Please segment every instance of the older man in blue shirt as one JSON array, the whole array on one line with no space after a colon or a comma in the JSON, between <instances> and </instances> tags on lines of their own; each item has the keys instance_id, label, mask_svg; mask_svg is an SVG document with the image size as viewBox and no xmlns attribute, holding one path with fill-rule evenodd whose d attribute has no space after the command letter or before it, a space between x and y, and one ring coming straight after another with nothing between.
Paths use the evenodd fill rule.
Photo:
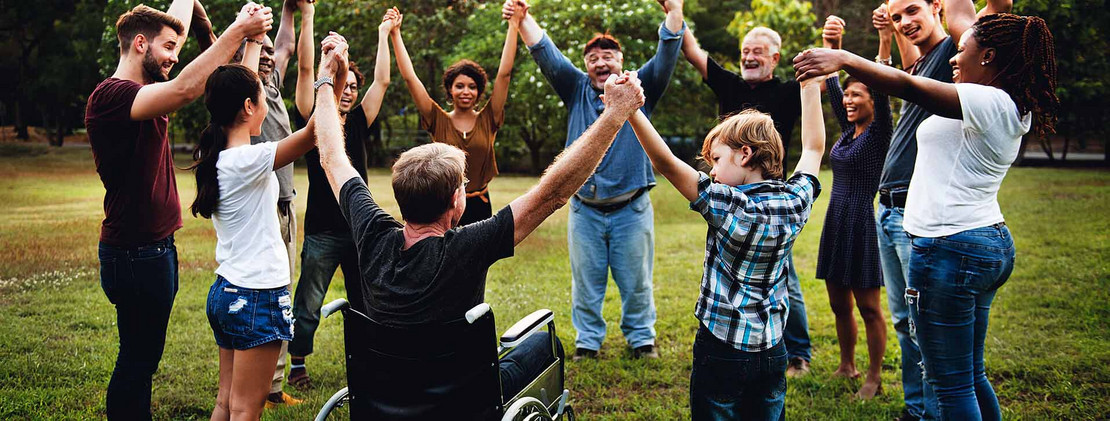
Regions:
<instances>
[{"instance_id":1,"label":"older man in blue shirt","mask_svg":"<svg viewBox=\"0 0 1110 421\"><path fill-rule=\"evenodd\" d=\"M572 198L568 227L568 241L572 273L572 321L577 332L574 359L595 358L605 336L606 324L601 314L610 268L622 299L621 329L635 357L659 358L655 346L655 313L652 277L654 239L653 212L648 192L656 183L650 162L630 126L625 123L597 170ZM522 0L506 0L503 11L506 19L519 19L521 36L539 67L568 109L567 146L574 142L598 117L604 109L600 95L608 75L622 73L623 57L619 42L608 34L595 36L584 48L585 72L577 68L560 51L527 11L528 5ZM681 0L661 1L667 18L660 27L657 52L638 72L647 100L642 109L649 117L665 90L675 67L685 29Z\"/></svg>"}]
</instances>

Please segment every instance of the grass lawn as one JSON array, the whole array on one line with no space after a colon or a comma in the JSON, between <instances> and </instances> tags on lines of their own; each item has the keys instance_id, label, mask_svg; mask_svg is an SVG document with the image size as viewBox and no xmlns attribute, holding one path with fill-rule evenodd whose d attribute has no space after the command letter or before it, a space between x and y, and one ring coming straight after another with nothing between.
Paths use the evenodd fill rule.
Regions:
<instances>
[{"instance_id":1,"label":"grass lawn","mask_svg":"<svg viewBox=\"0 0 1110 421\"><path fill-rule=\"evenodd\" d=\"M96 249L104 193L87 149L0 144L0 380L0 419L88 419L104 417L104 394L117 351L114 310L100 289ZM997 390L1006 419L1105 419L1110 417L1110 217L1110 171L1014 168L1002 187L1000 202L1018 246L1016 270L995 299L986 354L988 374ZM698 323L692 315L702 270L705 224L662 178L652 194L656 218L655 294L660 361L634 361L619 332L619 296L611 283L604 305L609 334L599 360L567 365L571 401L583 419L686 419L692 341ZM180 258L180 288L172 314L164 357L153 382L156 419L208 419L217 389L217 350L204 314L206 293L214 277L214 233L211 222L185 215L185 227L175 234ZM889 326L882 397L864 402L851 399L860 382L831 379L838 353L832 316L822 282L813 278L827 199L822 197L794 249L807 303L814 350L812 375L788 382L787 411L791 419L892 419L901 411L900 358L894 331ZM568 353L572 351L574 334L570 321L570 269L566 255L566 209L555 214L516 250L516 256L491 267L485 296L497 314L499 330L538 307L553 309ZM318 388L308 393L289 391L307 400L301 406L265 412L264 419L310 419L331 393L345 383L340 319L324 320L308 365ZM535 183L535 178L502 176L490 188L497 209ZM385 208L398 215L385 170L371 172L370 188ZM177 172L183 206L192 202L195 185L189 172ZM296 174L298 212L303 216L308 181L301 165ZM867 366L862 321L855 359L861 370ZM327 300L346 296L338 273ZM821 176L823 186L831 186L830 172Z\"/></svg>"}]
</instances>

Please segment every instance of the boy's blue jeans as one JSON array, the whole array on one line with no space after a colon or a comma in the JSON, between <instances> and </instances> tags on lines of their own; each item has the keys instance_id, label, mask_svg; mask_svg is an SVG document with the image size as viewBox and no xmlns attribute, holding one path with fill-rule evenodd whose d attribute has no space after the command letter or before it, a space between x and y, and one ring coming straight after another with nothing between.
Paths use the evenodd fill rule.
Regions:
<instances>
[{"instance_id":1,"label":"boy's blue jeans","mask_svg":"<svg viewBox=\"0 0 1110 421\"><path fill-rule=\"evenodd\" d=\"M770 349L759 352L743 352L717 338L699 322L699 327L693 348L693 365L691 374L690 393L691 419L695 421L706 420L785 420L786 371L788 360L787 351L782 340Z\"/></svg>"},{"instance_id":2,"label":"boy's blue jeans","mask_svg":"<svg viewBox=\"0 0 1110 421\"><path fill-rule=\"evenodd\" d=\"M921 351L926 380L935 392L942 420L1000 420L1001 416L999 405L991 384L985 375L984 347L991 304L998 288L1006 282L1012 271L1015 258L1014 242L1008 229L1003 223L936 238L913 237L908 283L905 297Z\"/></svg>"},{"instance_id":3,"label":"boy's blue jeans","mask_svg":"<svg viewBox=\"0 0 1110 421\"><path fill-rule=\"evenodd\" d=\"M568 242L572 275L572 322L577 332L575 343L577 348L599 350L606 334L606 323L602 316L602 307L610 270L620 293L622 309L620 327L629 345L636 347L654 344L656 333L654 329L656 314L653 299L652 275L654 248L653 208L648 194L644 194L619 210L605 213L584 204L576 198L571 198L571 208L568 219Z\"/></svg>"},{"instance_id":4,"label":"boy's blue jeans","mask_svg":"<svg viewBox=\"0 0 1110 421\"><path fill-rule=\"evenodd\" d=\"M169 318L178 288L178 259L173 236L140 246L120 247L100 243L98 247L101 286L110 302L116 306L119 341L119 352L107 391L106 410L108 419L149 420L152 416L150 410L152 378L158 367L164 348Z\"/></svg>"}]
</instances>

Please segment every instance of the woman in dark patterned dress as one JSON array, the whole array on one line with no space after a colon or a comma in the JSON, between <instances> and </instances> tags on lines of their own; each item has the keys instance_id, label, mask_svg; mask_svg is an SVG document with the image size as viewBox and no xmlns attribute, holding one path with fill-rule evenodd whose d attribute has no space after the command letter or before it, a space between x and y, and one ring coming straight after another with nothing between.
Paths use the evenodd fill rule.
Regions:
<instances>
[{"instance_id":1,"label":"woman in dark patterned dress","mask_svg":"<svg viewBox=\"0 0 1110 421\"><path fill-rule=\"evenodd\" d=\"M880 304L882 281L873 204L893 129L889 99L886 95L873 94L867 86L852 77L846 79L842 89L837 75L833 74L825 82L832 107L843 131L841 137L830 151L830 163L833 173L833 186L820 244L816 278L825 279L831 307L835 316L837 336L840 349L840 363L835 375L850 378L859 378L854 359L857 330L852 301L864 319L870 360L866 379L856 396L867 399L882 392L880 375L886 340L886 324ZM826 46L837 48L844 21L830 15L825 28Z\"/></svg>"}]
</instances>

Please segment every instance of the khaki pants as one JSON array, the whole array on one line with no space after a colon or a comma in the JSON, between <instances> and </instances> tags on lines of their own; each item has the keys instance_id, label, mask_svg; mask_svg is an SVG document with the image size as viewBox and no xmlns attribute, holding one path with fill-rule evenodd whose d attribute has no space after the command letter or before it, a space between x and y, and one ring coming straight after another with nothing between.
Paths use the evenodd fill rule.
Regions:
<instances>
[{"instance_id":1,"label":"khaki pants","mask_svg":"<svg viewBox=\"0 0 1110 421\"><path fill-rule=\"evenodd\" d=\"M290 280L295 279L296 234L297 230L297 225L295 208L292 201L284 202L279 200L278 207L279 222L281 229L282 237L286 244L289 259L289 272ZM274 373L270 393L282 393L284 381L288 342L283 342ZM286 287L291 290L291 283Z\"/></svg>"}]
</instances>

